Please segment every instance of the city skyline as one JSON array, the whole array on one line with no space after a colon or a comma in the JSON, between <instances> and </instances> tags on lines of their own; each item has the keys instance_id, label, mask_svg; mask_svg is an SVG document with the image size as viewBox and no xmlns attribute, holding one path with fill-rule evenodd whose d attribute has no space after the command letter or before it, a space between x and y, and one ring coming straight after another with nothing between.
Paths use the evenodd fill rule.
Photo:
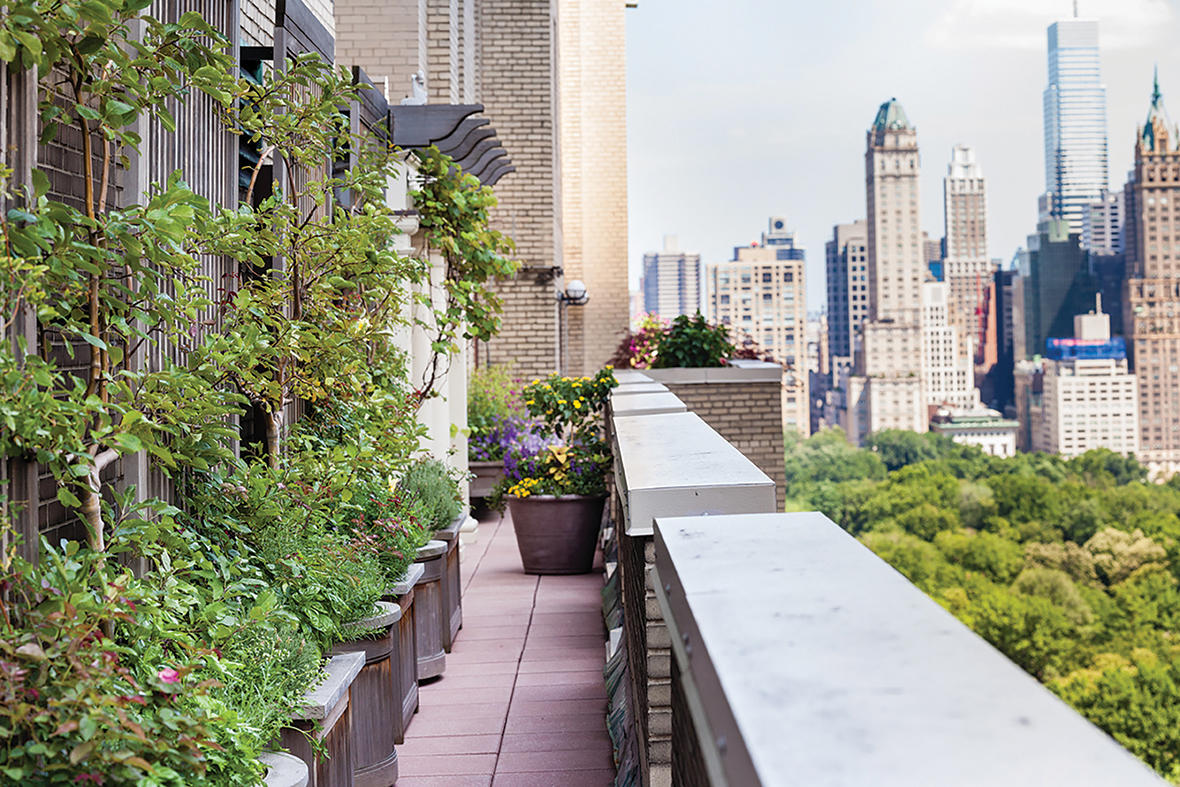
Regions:
<instances>
[{"instance_id":1,"label":"city skyline","mask_svg":"<svg viewBox=\"0 0 1180 787\"><path fill-rule=\"evenodd\" d=\"M922 137L921 225L933 238L942 237L941 177L957 143L974 147L988 177L988 253L1006 266L1036 225L1038 197L1044 192L1043 92L1048 82L1047 28L1073 14L1070 2L933 2L902 0L898 9L867 8L860 17L833 19L817 10L800 9L788 31L760 2L736 2L723 19L702 26L698 3L678 4L675 19L663 4L643 5L629 15L629 93L631 169L631 280L634 287L642 251L656 249L663 234L678 233L684 249L700 252L705 262L723 259L757 216L784 214L808 254L808 308L816 312L824 305L824 246L833 226L863 217L862 136L880 103L896 95ZM1152 67L1158 62L1163 90L1180 81L1180 56L1162 43L1180 28L1174 9L1159 0L1081 3L1081 16L1099 20L1103 81L1106 85L1110 182L1121 183L1132 162L1135 129L1149 94ZM743 57L716 65L669 54L692 49L702 27L724 50L739 41ZM698 117L666 111L674 100L690 101ZM757 101L759 113L736 111L739 103ZM777 49L769 45L788 33L791 45Z\"/></svg>"}]
</instances>

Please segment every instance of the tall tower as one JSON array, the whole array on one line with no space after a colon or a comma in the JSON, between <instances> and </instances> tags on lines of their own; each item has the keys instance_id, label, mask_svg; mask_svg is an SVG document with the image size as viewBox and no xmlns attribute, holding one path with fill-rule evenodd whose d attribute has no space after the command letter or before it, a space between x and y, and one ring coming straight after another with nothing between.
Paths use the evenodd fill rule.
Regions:
<instances>
[{"instance_id":1,"label":"tall tower","mask_svg":"<svg viewBox=\"0 0 1180 787\"><path fill-rule=\"evenodd\" d=\"M853 338L866 318L868 310L867 257L866 220L858 219L854 223L834 225L832 239L826 243L827 297L828 305L828 346L831 356L829 363L835 385L841 373L851 366L853 354Z\"/></svg>"},{"instance_id":2,"label":"tall tower","mask_svg":"<svg viewBox=\"0 0 1180 787\"><path fill-rule=\"evenodd\" d=\"M927 271L919 217L919 158L916 131L895 98L882 104L866 137L867 268L869 291L869 310L858 341L854 340L854 368L847 381L841 423L850 439L860 443L870 433L884 429L901 429L923 432L929 428L925 389L922 290Z\"/></svg>"},{"instance_id":3,"label":"tall tower","mask_svg":"<svg viewBox=\"0 0 1180 787\"><path fill-rule=\"evenodd\" d=\"M1050 216L1067 220L1073 233L1081 234L1083 216L1086 206L1097 200L1108 185L1108 153L1107 148L1105 87L1101 81L1097 21L1080 19L1076 18L1056 22L1048 28L1048 84L1043 94L1046 191L1044 205Z\"/></svg>"},{"instance_id":4,"label":"tall tower","mask_svg":"<svg viewBox=\"0 0 1180 787\"><path fill-rule=\"evenodd\" d=\"M1124 191L1126 223L1123 240L1126 248L1128 278L1124 292L1124 324L1130 342L1133 370L1138 380L1141 436L1141 459L1158 472L1169 474L1180 471L1180 234L1174 234L1180 220L1180 152L1175 145L1176 130L1166 112L1156 78L1147 120L1138 133L1133 171Z\"/></svg>"},{"instance_id":5,"label":"tall tower","mask_svg":"<svg viewBox=\"0 0 1180 787\"><path fill-rule=\"evenodd\" d=\"M978 327L977 318L994 269L987 250L986 187L982 169L977 163L974 148L957 144L953 149L944 182L944 233L945 241L944 278L950 289L949 312L952 320L962 322L970 331Z\"/></svg>"}]
</instances>

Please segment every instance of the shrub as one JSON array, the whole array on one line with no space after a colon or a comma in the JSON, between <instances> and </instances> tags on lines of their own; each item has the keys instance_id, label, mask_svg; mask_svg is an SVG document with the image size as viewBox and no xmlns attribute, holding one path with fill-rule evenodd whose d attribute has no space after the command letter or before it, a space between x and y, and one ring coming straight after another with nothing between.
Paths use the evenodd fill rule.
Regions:
<instances>
[{"instance_id":1,"label":"shrub","mask_svg":"<svg viewBox=\"0 0 1180 787\"><path fill-rule=\"evenodd\" d=\"M656 349L655 368L687 367L691 368L724 366L726 359L733 356L735 348L730 340L726 327L722 325L710 325L698 310L694 318L683 315L676 317L669 328L660 338Z\"/></svg>"},{"instance_id":2,"label":"shrub","mask_svg":"<svg viewBox=\"0 0 1180 787\"><path fill-rule=\"evenodd\" d=\"M398 484L398 490L407 501L418 521L429 531L437 530L450 524L459 514L462 508L459 487L446 465L436 459L425 459L412 464Z\"/></svg>"}]
</instances>

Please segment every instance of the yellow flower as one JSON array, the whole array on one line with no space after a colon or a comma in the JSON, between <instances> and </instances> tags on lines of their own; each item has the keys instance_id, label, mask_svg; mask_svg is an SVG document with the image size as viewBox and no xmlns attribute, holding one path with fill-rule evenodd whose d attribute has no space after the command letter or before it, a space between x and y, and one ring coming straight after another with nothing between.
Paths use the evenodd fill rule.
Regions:
<instances>
[{"instance_id":1,"label":"yellow flower","mask_svg":"<svg viewBox=\"0 0 1180 787\"><path fill-rule=\"evenodd\" d=\"M557 402L560 405L564 405L566 404L566 400L562 399L558 399Z\"/></svg>"}]
</instances>

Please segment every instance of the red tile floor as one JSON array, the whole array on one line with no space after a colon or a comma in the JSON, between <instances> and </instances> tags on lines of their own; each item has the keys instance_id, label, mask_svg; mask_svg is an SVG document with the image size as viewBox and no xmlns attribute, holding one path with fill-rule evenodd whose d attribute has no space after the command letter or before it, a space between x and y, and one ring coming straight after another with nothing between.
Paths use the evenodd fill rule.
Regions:
<instances>
[{"instance_id":1,"label":"red tile floor","mask_svg":"<svg viewBox=\"0 0 1180 787\"><path fill-rule=\"evenodd\" d=\"M464 587L462 627L441 678L420 688L420 708L399 751L399 787L423 787L427 785L517 787L605 787L615 776L610 743L605 726L606 696L602 674L605 635L601 612L602 573L575 576L537 577L523 574L510 520L493 515L481 521L477 542L464 547L462 562Z\"/></svg>"}]
</instances>

